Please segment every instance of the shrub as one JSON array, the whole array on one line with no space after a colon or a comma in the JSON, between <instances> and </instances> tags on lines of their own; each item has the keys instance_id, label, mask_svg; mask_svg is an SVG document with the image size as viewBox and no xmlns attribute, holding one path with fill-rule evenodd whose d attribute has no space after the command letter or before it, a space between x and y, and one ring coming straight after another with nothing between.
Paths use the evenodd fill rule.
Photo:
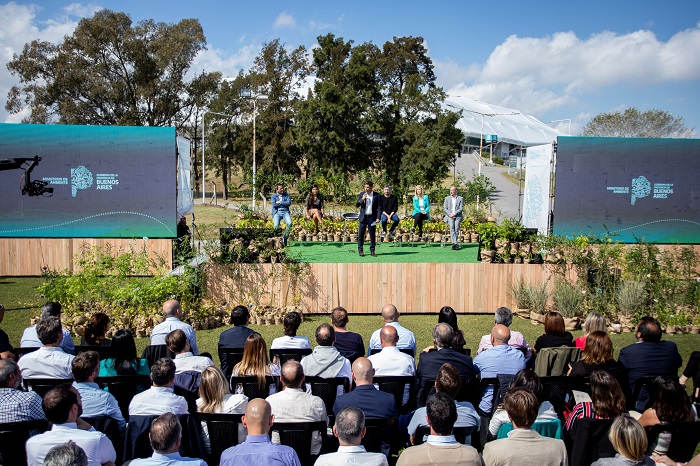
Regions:
<instances>
[{"instance_id":1,"label":"shrub","mask_svg":"<svg viewBox=\"0 0 700 466\"><path fill-rule=\"evenodd\" d=\"M560 280L555 283L555 288L552 295L553 307L558 312L564 317L570 318L577 317L581 317L583 313L582 307L585 297L585 291L584 293L576 286L565 280Z\"/></svg>"}]
</instances>

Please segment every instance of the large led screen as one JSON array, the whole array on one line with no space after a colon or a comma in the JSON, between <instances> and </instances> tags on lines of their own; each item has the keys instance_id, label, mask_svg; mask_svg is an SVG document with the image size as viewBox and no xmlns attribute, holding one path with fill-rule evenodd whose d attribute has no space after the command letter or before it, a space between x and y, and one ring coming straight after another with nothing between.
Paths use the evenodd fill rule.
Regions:
<instances>
[{"instance_id":1,"label":"large led screen","mask_svg":"<svg viewBox=\"0 0 700 466\"><path fill-rule=\"evenodd\" d=\"M700 139L599 138L587 137L559 137L556 161L556 183L554 217L554 233L571 237L581 234L601 236L607 233L613 234L617 240L632 243L639 239L659 243L700 243Z\"/></svg>"},{"instance_id":2,"label":"large led screen","mask_svg":"<svg viewBox=\"0 0 700 466\"><path fill-rule=\"evenodd\" d=\"M174 128L152 127L129 127L50 125L0 124L0 237L79 237L106 238L143 237L164 238L176 236L176 136ZM41 159L29 173L32 186L27 184L27 171L36 155Z\"/></svg>"}]
</instances>

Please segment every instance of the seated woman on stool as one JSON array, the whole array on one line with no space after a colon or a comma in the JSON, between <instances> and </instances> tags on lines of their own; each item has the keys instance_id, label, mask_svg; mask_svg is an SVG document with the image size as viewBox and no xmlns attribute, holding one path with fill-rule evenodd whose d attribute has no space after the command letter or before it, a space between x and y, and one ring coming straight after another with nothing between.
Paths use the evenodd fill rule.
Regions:
<instances>
[{"instance_id":1,"label":"seated woman on stool","mask_svg":"<svg viewBox=\"0 0 700 466\"><path fill-rule=\"evenodd\" d=\"M323 204L323 198L319 193L318 185L313 185L310 193L307 198L306 205L306 217L309 219L313 219L315 227L314 235L319 232L319 228L323 230L323 219L324 215Z\"/></svg>"},{"instance_id":2,"label":"seated woman on stool","mask_svg":"<svg viewBox=\"0 0 700 466\"><path fill-rule=\"evenodd\" d=\"M417 229L419 237L422 237L423 227L423 222L426 220L430 221L430 205L428 196L423 193L423 189L421 185L417 185L415 189L415 194L413 198L413 203L414 209L411 217L414 219L414 229Z\"/></svg>"}]
</instances>

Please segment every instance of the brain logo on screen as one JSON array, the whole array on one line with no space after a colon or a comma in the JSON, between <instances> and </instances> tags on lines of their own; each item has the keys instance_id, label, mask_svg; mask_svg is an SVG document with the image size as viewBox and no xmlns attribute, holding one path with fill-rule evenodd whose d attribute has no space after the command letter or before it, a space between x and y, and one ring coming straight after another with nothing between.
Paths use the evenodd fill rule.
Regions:
<instances>
[{"instance_id":1,"label":"brain logo on screen","mask_svg":"<svg viewBox=\"0 0 700 466\"><path fill-rule=\"evenodd\" d=\"M640 176L640 177L632 179L631 200L631 205L635 205L636 199L646 197L651 193L651 183L644 176Z\"/></svg>"},{"instance_id":2,"label":"brain logo on screen","mask_svg":"<svg viewBox=\"0 0 700 466\"><path fill-rule=\"evenodd\" d=\"M72 197L76 197L77 191L89 188L93 185L93 175L88 169L81 165L76 168L71 168L71 187Z\"/></svg>"}]
</instances>

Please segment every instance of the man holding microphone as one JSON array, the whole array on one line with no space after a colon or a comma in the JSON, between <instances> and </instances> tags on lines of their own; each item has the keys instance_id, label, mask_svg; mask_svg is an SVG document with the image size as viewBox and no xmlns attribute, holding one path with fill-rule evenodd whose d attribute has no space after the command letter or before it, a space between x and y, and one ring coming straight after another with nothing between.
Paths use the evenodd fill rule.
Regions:
<instances>
[{"instance_id":1,"label":"man holding microphone","mask_svg":"<svg viewBox=\"0 0 700 466\"><path fill-rule=\"evenodd\" d=\"M364 239L366 229L369 229L370 241L370 250L371 256L376 257L375 249L376 231L376 226L380 221L380 216L382 211L381 202L381 196L377 193L373 191L373 182L369 180L364 183L364 191L359 194L357 199L356 206L360 208L359 217L358 244L358 253L362 258L364 255L363 249Z\"/></svg>"}]
</instances>

